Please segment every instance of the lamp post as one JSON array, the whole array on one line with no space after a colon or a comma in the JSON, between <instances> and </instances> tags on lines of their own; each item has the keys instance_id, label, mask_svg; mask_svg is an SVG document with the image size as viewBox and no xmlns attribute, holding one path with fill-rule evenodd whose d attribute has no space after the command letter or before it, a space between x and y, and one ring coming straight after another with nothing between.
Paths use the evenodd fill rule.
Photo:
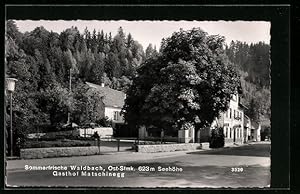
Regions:
<instances>
[{"instance_id":1,"label":"lamp post","mask_svg":"<svg viewBox=\"0 0 300 194\"><path fill-rule=\"evenodd\" d=\"M6 78L7 86L7 90L10 94L10 155L13 156L13 138L12 121L12 93L13 93L15 89L15 85L16 81L18 81L17 79L13 78Z\"/></svg>"}]
</instances>

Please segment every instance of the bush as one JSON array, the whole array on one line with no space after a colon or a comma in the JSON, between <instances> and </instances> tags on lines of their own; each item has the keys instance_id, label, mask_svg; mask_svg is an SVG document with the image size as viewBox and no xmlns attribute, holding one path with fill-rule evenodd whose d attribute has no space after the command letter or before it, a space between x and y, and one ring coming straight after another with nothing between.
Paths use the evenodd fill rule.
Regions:
<instances>
[{"instance_id":1,"label":"bush","mask_svg":"<svg viewBox=\"0 0 300 194\"><path fill-rule=\"evenodd\" d=\"M87 146L91 146L91 143L87 141L73 140L63 139L65 140L47 141L27 141L25 144L24 148L39 148L56 147L76 147Z\"/></svg>"},{"instance_id":2,"label":"bush","mask_svg":"<svg viewBox=\"0 0 300 194\"><path fill-rule=\"evenodd\" d=\"M104 117L104 118L99 119L96 123L103 127L111 127L112 126L112 122L111 119L110 121L108 117Z\"/></svg>"},{"instance_id":3,"label":"bush","mask_svg":"<svg viewBox=\"0 0 300 194\"><path fill-rule=\"evenodd\" d=\"M219 127L221 128L218 128L212 129L211 134L210 148L217 148L224 147L225 141L224 133L223 132L223 128Z\"/></svg>"}]
</instances>

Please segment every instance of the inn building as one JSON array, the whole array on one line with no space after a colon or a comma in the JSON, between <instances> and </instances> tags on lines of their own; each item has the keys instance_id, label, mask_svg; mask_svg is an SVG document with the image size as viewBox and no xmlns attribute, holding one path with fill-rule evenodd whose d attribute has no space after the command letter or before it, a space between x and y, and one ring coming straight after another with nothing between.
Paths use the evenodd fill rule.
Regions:
<instances>
[{"instance_id":1,"label":"inn building","mask_svg":"<svg viewBox=\"0 0 300 194\"><path fill-rule=\"evenodd\" d=\"M103 95L102 101L103 101L105 107L104 110L104 114L108 119L112 121L113 125L118 124L122 124L124 123L124 119L122 113L121 115L121 111L125 103L126 94L124 92L112 89L104 85L104 83L103 83L100 85L95 84L88 82L85 83L90 87L95 89L101 92Z\"/></svg>"}]
</instances>

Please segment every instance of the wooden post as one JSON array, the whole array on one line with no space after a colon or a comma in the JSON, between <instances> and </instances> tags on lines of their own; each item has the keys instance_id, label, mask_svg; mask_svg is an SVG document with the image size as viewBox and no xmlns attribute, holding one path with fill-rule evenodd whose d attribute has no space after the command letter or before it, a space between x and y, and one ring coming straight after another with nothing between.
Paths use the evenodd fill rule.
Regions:
<instances>
[{"instance_id":1,"label":"wooden post","mask_svg":"<svg viewBox=\"0 0 300 194\"><path fill-rule=\"evenodd\" d=\"M98 140L98 144L99 156L101 152L100 153L101 149L101 144L100 139L101 141L101 136L99 136Z\"/></svg>"},{"instance_id":2,"label":"wooden post","mask_svg":"<svg viewBox=\"0 0 300 194\"><path fill-rule=\"evenodd\" d=\"M71 79L71 69L70 67L69 74L69 94L71 94L71 82L72 84ZM70 111L68 111L68 115L67 122L69 125L70 121Z\"/></svg>"},{"instance_id":3,"label":"wooden post","mask_svg":"<svg viewBox=\"0 0 300 194\"><path fill-rule=\"evenodd\" d=\"M13 156L13 137L12 122L12 92L10 92L10 156Z\"/></svg>"}]
</instances>

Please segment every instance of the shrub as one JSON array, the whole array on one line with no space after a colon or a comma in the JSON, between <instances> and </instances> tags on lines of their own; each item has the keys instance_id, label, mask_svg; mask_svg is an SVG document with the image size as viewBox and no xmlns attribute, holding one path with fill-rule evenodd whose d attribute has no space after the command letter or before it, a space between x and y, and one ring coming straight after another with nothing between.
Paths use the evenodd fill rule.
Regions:
<instances>
[{"instance_id":1,"label":"shrub","mask_svg":"<svg viewBox=\"0 0 300 194\"><path fill-rule=\"evenodd\" d=\"M223 128L219 127L221 128L216 128L212 129L211 134L210 148L217 148L224 147L225 141L224 133L223 132Z\"/></svg>"},{"instance_id":2,"label":"shrub","mask_svg":"<svg viewBox=\"0 0 300 194\"><path fill-rule=\"evenodd\" d=\"M64 139L66 140L48 141L28 141L26 142L24 147L27 148L39 148L56 147L76 147L87 146L91 146L91 143L87 141L73 140L68 140Z\"/></svg>"},{"instance_id":3,"label":"shrub","mask_svg":"<svg viewBox=\"0 0 300 194\"><path fill-rule=\"evenodd\" d=\"M111 127L112 126L112 122L111 119L110 121L108 117L104 117L104 118L99 119L96 123L103 127Z\"/></svg>"}]
</instances>

